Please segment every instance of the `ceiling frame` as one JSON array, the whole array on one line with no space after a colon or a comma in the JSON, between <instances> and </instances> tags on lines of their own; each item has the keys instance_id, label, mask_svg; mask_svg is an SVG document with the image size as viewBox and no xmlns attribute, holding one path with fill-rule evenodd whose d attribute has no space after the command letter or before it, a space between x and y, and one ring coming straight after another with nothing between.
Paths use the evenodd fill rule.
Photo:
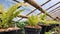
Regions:
<instances>
[{"instance_id":1,"label":"ceiling frame","mask_svg":"<svg viewBox=\"0 0 60 34\"><path fill-rule=\"evenodd\" d=\"M38 10L41 10L42 13L44 13L45 11L43 8L41 8L42 5L40 6L35 2L33 0L23 0L26 1L28 3L34 6L35 8L37 8ZM45 10L49 10L49 9L58 4L59 4L60 2L56 3L56 4L50 7L48 9ZM53 17L47 13L47 15L50 16L53 19ZM28 15L35 11L36 9L31 12ZM31 1L36 4L32 4L30 1ZM48 3L49 1L45 3ZM43 5L45 5L44 3ZM52 1L50 0L50 1Z\"/></svg>"}]
</instances>

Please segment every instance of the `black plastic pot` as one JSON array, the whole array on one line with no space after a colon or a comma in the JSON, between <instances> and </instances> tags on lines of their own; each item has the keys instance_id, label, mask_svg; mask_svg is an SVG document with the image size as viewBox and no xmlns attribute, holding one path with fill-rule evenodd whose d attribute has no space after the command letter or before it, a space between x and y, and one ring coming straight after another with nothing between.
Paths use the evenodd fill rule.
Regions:
<instances>
[{"instance_id":1,"label":"black plastic pot","mask_svg":"<svg viewBox=\"0 0 60 34\"><path fill-rule=\"evenodd\" d=\"M59 26L59 24L51 24L52 28L53 27Z\"/></svg>"},{"instance_id":2,"label":"black plastic pot","mask_svg":"<svg viewBox=\"0 0 60 34\"><path fill-rule=\"evenodd\" d=\"M45 34L45 32L47 32L53 28L49 25L48 26L44 25L39 25L43 28L42 29L40 34Z\"/></svg>"},{"instance_id":3,"label":"black plastic pot","mask_svg":"<svg viewBox=\"0 0 60 34\"><path fill-rule=\"evenodd\" d=\"M57 26L59 26L59 24L50 24L51 27L50 30L56 27Z\"/></svg>"},{"instance_id":4,"label":"black plastic pot","mask_svg":"<svg viewBox=\"0 0 60 34\"><path fill-rule=\"evenodd\" d=\"M0 34L21 34L21 30L19 29L20 30L16 30L5 32L0 32Z\"/></svg>"},{"instance_id":5,"label":"black plastic pot","mask_svg":"<svg viewBox=\"0 0 60 34\"><path fill-rule=\"evenodd\" d=\"M29 28L25 27L25 34L40 34L41 28Z\"/></svg>"}]
</instances>

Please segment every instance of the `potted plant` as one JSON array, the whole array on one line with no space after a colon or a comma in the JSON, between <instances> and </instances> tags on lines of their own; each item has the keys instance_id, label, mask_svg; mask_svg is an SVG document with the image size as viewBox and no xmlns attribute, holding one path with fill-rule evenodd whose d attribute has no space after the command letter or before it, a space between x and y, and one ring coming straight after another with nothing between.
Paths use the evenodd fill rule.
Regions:
<instances>
[{"instance_id":1,"label":"potted plant","mask_svg":"<svg viewBox=\"0 0 60 34\"><path fill-rule=\"evenodd\" d=\"M26 23L22 21L18 21L17 23L16 21L17 26L21 29L21 34L25 34L25 32L24 27Z\"/></svg>"},{"instance_id":2,"label":"potted plant","mask_svg":"<svg viewBox=\"0 0 60 34\"><path fill-rule=\"evenodd\" d=\"M60 28L58 27L56 27L51 30L47 32L44 33L46 34L60 34Z\"/></svg>"},{"instance_id":3,"label":"potted plant","mask_svg":"<svg viewBox=\"0 0 60 34\"><path fill-rule=\"evenodd\" d=\"M25 28L25 34L40 34L41 28L38 24L39 20L38 16L36 15L32 15L28 17L27 22L28 20L28 25L27 25L23 28Z\"/></svg>"},{"instance_id":4,"label":"potted plant","mask_svg":"<svg viewBox=\"0 0 60 34\"><path fill-rule=\"evenodd\" d=\"M60 23L57 21L51 21L50 25L53 27L59 26Z\"/></svg>"},{"instance_id":5,"label":"potted plant","mask_svg":"<svg viewBox=\"0 0 60 34\"><path fill-rule=\"evenodd\" d=\"M54 34L60 34L60 27L57 27L57 26L51 30L53 33Z\"/></svg>"},{"instance_id":6,"label":"potted plant","mask_svg":"<svg viewBox=\"0 0 60 34\"><path fill-rule=\"evenodd\" d=\"M50 27L49 23L45 22L47 21L46 18L47 17L46 12L42 14L40 14L39 20L40 18L39 22L40 21L38 25L39 25L43 28L42 29L40 34L45 34L45 33L48 29L49 25Z\"/></svg>"},{"instance_id":7,"label":"potted plant","mask_svg":"<svg viewBox=\"0 0 60 34\"><path fill-rule=\"evenodd\" d=\"M46 20L47 16L45 12L44 14L41 14L40 17L40 24L38 24L42 27L41 34L45 34L45 32L47 32L53 28L54 28L57 23L58 25L58 22L53 20ZM54 24L54 25L53 26L53 24Z\"/></svg>"},{"instance_id":8,"label":"potted plant","mask_svg":"<svg viewBox=\"0 0 60 34\"><path fill-rule=\"evenodd\" d=\"M46 23L48 23L50 25L49 30L50 30L56 27L57 26L59 26L59 22L52 20L47 20Z\"/></svg>"},{"instance_id":9,"label":"potted plant","mask_svg":"<svg viewBox=\"0 0 60 34\"><path fill-rule=\"evenodd\" d=\"M51 28L51 24L50 26L51 21L50 20L46 20L47 17L46 12L40 15L40 21L38 25L39 25L43 28L42 29L40 34L45 34L45 32L48 32Z\"/></svg>"},{"instance_id":10,"label":"potted plant","mask_svg":"<svg viewBox=\"0 0 60 34\"><path fill-rule=\"evenodd\" d=\"M18 14L19 14L24 10L17 10L17 8L18 8L20 3L18 4L16 4L11 7L6 11L4 11L4 9L2 5L0 5L0 34L20 34L21 32L20 33L20 28L16 27L15 26L14 22L12 22L12 19L18 16Z\"/></svg>"},{"instance_id":11,"label":"potted plant","mask_svg":"<svg viewBox=\"0 0 60 34\"><path fill-rule=\"evenodd\" d=\"M41 25L39 24L42 28L41 33L39 34L45 34L45 32L48 32L51 28L51 27L48 22L44 21L43 23L45 23Z\"/></svg>"}]
</instances>

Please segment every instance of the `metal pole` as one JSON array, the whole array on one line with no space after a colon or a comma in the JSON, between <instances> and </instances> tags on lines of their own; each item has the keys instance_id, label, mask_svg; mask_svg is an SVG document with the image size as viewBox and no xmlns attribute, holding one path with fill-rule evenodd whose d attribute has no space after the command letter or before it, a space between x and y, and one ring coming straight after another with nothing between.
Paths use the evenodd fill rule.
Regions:
<instances>
[{"instance_id":1,"label":"metal pole","mask_svg":"<svg viewBox=\"0 0 60 34\"><path fill-rule=\"evenodd\" d=\"M38 5L34 0L23 0L26 2L30 4L41 11L43 13L45 13L46 9L45 11L41 6L42 5ZM46 13L46 15L47 15L53 19L54 19L50 14Z\"/></svg>"}]
</instances>

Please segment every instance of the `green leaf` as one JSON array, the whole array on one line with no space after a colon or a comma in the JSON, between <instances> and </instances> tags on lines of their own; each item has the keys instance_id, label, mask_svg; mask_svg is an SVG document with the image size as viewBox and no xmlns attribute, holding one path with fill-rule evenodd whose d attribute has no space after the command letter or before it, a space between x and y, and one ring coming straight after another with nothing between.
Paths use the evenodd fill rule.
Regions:
<instances>
[{"instance_id":1,"label":"green leaf","mask_svg":"<svg viewBox=\"0 0 60 34\"><path fill-rule=\"evenodd\" d=\"M10 14L11 14L15 11L16 11L19 6L17 5L19 4L16 4L14 5L7 10L7 13Z\"/></svg>"},{"instance_id":2,"label":"green leaf","mask_svg":"<svg viewBox=\"0 0 60 34\"><path fill-rule=\"evenodd\" d=\"M32 15L28 17L28 21L31 27L32 26L36 26L38 24L39 20L37 15Z\"/></svg>"},{"instance_id":3,"label":"green leaf","mask_svg":"<svg viewBox=\"0 0 60 34\"><path fill-rule=\"evenodd\" d=\"M15 12L14 11L13 17L19 16L17 15L25 10L19 10Z\"/></svg>"},{"instance_id":4,"label":"green leaf","mask_svg":"<svg viewBox=\"0 0 60 34\"><path fill-rule=\"evenodd\" d=\"M4 10L4 8L2 4L0 4L0 12L3 12Z\"/></svg>"},{"instance_id":5,"label":"green leaf","mask_svg":"<svg viewBox=\"0 0 60 34\"><path fill-rule=\"evenodd\" d=\"M12 19L16 17L17 16L19 16L17 15L23 11L24 10L18 10L16 9L20 6L17 4L16 4L12 6L5 12L3 7L4 6L0 5L0 12L2 12L2 14L0 14L0 19L1 17L0 22L1 25L0 26L2 26L2 28L5 28L11 25L8 24L11 24L12 26ZM2 19L2 23L1 21ZM14 25L14 24L13 23L13 25Z\"/></svg>"}]
</instances>

